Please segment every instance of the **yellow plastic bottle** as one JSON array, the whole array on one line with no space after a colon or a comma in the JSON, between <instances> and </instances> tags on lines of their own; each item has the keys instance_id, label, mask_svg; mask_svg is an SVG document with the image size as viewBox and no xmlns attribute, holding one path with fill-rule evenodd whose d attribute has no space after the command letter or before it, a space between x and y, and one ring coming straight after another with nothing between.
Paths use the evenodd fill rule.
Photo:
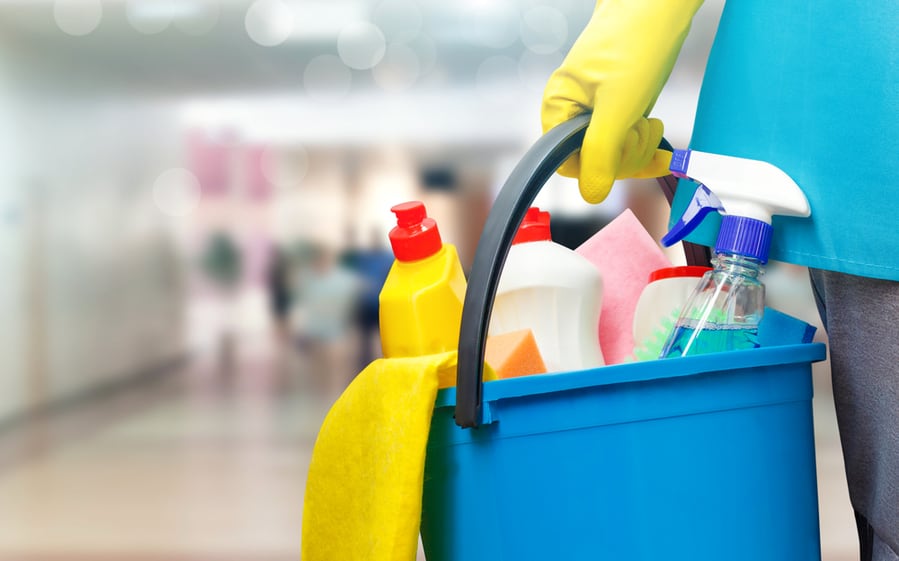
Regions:
<instances>
[{"instance_id":1,"label":"yellow plastic bottle","mask_svg":"<svg viewBox=\"0 0 899 561\"><path fill-rule=\"evenodd\" d=\"M391 210L397 215L397 226L388 233L395 259L379 297L379 312L382 352L386 358L418 356L455 350L458 346L459 333L466 282L456 248L451 244L443 244L435 221L427 216L423 202L413 201L394 206ZM448 371L440 373L440 388L455 385L455 367Z\"/></svg>"}]
</instances>

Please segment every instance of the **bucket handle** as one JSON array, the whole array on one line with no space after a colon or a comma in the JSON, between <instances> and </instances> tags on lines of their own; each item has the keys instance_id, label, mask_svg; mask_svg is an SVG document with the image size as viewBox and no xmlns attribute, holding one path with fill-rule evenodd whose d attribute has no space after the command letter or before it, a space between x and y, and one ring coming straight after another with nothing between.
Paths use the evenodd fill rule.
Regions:
<instances>
[{"instance_id":1,"label":"bucket handle","mask_svg":"<svg viewBox=\"0 0 899 561\"><path fill-rule=\"evenodd\" d=\"M558 125L539 138L512 171L502 188L489 214L477 246L465 296L461 320L458 354L455 421L462 428L477 428L482 418L483 367L487 333L498 282L513 239L528 209L545 183L565 160L580 148L592 114L584 113ZM709 265L709 250L703 246L683 243L689 265ZM669 175L658 179L667 200L671 204L677 184L677 179ZM671 145L663 137L659 148L672 151Z\"/></svg>"}]
</instances>

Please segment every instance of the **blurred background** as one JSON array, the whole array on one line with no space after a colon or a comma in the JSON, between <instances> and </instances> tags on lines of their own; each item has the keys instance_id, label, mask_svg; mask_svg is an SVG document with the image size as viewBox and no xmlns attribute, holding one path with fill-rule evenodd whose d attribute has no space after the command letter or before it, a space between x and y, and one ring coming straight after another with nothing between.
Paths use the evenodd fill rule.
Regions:
<instances>
[{"instance_id":1,"label":"blurred background","mask_svg":"<svg viewBox=\"0 0 899 561\"><path fill-rule=\"evenodd\" d=\"M0 8L0 560L297 560L305 476L316 432L326 411L360 367L379 355L376 296L391 261L387 241L393 203L422 199L467 269L492 200L513 165L540 134L539 109L542 88L589 18L594 3L582 0L371 0L3 0ZM574 181L555 177L537 201L553 214L554 236L573 247L629 207L658 240L668 219L664 201L653 181L619 182L608 201L594 208L581 201ZM853 560L856 550L826 364L816 365L816 414L822 538L826 560ZM704 64L724 0L709 0L698 14L677 66L653 113L666 122L666 137L676 146L687 146ZM819 325L804 269L774 264L767 278L771 305Z\"/></svg>"}]
</instances>

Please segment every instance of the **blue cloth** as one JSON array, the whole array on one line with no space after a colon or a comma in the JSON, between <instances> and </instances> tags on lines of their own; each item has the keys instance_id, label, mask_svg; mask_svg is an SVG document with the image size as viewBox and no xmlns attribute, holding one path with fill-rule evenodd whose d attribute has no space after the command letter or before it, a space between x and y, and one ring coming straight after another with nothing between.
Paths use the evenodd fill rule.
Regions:
<instances>
[{"instance_id":1,"label":"blue cloth","mask_svg":"<svg viewBox=\"0 0 899 561\"><path fill-rule=\"evenodd\" d=\"M797 181L810 201L811 219L775 217L771 258L810 267L882 279L899 280L899 235L899 149L899 2L895 0L842 1L834 0L728 0L723 12L701 90L691 149L768 161L781 168ZM713 215L688 240L713 246L720 219ZM682 181L671 216L677 217L693 194L695 184Z\"/></svg>"}]
</instances>

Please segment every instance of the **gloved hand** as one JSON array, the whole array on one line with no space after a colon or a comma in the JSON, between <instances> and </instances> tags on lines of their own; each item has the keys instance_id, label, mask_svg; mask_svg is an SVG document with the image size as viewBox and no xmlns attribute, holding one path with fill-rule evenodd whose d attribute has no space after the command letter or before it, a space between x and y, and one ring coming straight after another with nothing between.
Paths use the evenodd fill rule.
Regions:
<instances>
[{"instance_id":1,"label":"gloved hand","mask_svg":"<svg viewBox=\"0 0 899 561\"><path fill-rule=\"evenodd\" d=\"M703 0L598 0L593 16L561 65L551 76L545 89L541 117L544 132L583 112L594 111L581 149L560 167L559 174L578 178L581 195L588 202L597 203L605 199L615 179L634 177L657 177L667 174L671 153L657 149L663 133L662 121L647 117L670 73L690 26L692 19Z\"/></svg>"}]
</instances>

